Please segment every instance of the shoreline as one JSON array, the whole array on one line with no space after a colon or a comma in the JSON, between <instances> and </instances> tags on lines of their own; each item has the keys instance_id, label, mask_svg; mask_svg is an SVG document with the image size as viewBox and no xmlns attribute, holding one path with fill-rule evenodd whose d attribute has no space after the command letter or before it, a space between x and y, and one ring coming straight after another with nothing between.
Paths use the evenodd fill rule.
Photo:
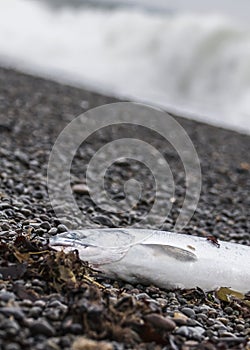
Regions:
<instances>
[{"instance_id":1,"label":"shoreline","mask_svg":"<svg viewBox=\"0 0 250 350\"><path fill-rule=\"evenodd\" d=\"M192 350L200 344L214 350L220 345L226 348L244 348L249 340L249 315L234 302L228 303L215 299L209 301L209 296L198 289L194 291L165 291L155 287L134 286L117 281L109 281L99 278L98 282L106 286L106 292L87 282L78 289L70 289L59 294L36 269L32 278L29 268L23 276L0 280L0 302L5 311L0 313L0 331L4 348L27 349L70 349L79 350L87 346L87 340L82 339L82 345L76 345L77 338L84 336L93 340L92 349L100 348L104 350L132 348L137 349L161 349L172 342L179 349L183 348ZM6 69L0 67L0 238L11 242L17 235L30 233L45 240L52 235L66 230L72 218L65 216L64 221L59 221L52 209L48 198L46 178L48 157L55 140L64 127L78 115L87 109L118 101L117 99ZM177 121L183 126L194 144L200 159L202 171L202 190L198 207L189 224L182 232L201 236L214 235L218 239L250 245L249 199L250 187L250 136L176 116ZM143 191L144 201L139 203L136 211L126 215L110 214L100 209L90 199L86 191L76 193L76 200L84 212L84 227L124 227L130 223L139 222L145 210L150 209L153 188L149 182ZM160 138L152 141L168 160L176 182L175 202L163 228L171 231L184 197L185 177L182 165L172 148ZM100 140L97 134L83 147L72 164L73 183L82 183L87 162L95 151L110 140L110 135L104 131ZM149 175L146 168L131 163L114 165L107 175L107 184L111 184L115 177L120 190L124 181L132 175L142 181ZM14 329L12 337L3 325L6 321L10 329ZM0 269L6 262L3 254L0 258ZM26 294L22 294L17 287L18 282L24 289ZM88 322L81 315L88 315ZM31 293L35 298L35 302L31 301ZM98 317L91 313L94 308ZM136 317L129 316L131 311ZM103 330L102 337L97 336ZM143 334L150 334L149 339ZM101 328L96 331L95 325Z\"/></svg>"}]
</instances>

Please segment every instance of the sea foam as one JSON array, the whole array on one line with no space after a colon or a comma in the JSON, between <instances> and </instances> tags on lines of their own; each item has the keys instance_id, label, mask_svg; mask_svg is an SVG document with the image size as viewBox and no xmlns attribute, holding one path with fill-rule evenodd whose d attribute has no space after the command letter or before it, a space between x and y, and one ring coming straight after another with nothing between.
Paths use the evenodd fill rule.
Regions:
<instances>
[{"instance_id":1,"label":"sea foam","mask_svg":"<svg viewBox=\"0 0 250 350\"><path fill-rule=\"evenodd\" d=\"M51 8L43 4L26 0L0 1L0 64L41 76L121 97L127 97L163 107L169 110L214 124L244 131L250 133L250 29L244 28L228 19L217 15L153 13L141 9L133 10L120 7L112 10L103 8L83 7L74 8L70 7Z\"/></svg>"}]
</instances>

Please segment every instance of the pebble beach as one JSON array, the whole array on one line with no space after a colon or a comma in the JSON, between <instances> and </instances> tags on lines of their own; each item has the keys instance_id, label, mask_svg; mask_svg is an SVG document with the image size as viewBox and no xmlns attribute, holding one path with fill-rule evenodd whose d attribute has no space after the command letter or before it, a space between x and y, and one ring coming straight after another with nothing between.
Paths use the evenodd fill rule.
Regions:
<instances>
[{"instance_id":1,"label":"pebble beach","mask_svg":"<svg viewBox=\"0 0 250 350\"><path fill-rule=\"evenodd\" d=\"M65 126L77 116L89 109L109 103L118 101L114 98L27 75L11 70L0 68L0 349L7 350L31 349L44 350L77 350L167 349L180 350L250 349L250 295L234 295L227 298L225 294L214 291L204 292L198 287L191 290L164 290L154 286L131 285L124 282L105 279L78 258L77 253L67 254L53 251L48 245L49 237L67 230L71 227L77 228L77 223L70 215L60 220L56 216L50 203L47 190L47 166L50 153L56 139ZM202 175L202 190L197 210L188 225L183 229L184 233L205 237L211 235L221 240L250 245L250 222L249 218L250 196L250 136L175 116L176 120L183 126L196 148L201 163ZM138 222L151 207L154 189L150 181L144 185L141 200L132 212L120 214L108 213L101 209L91 200L84 179L84 172L91 155L115 136L119 135L120 130L104 130L82 145L72 164L72 187L77 202L84 215L83 227L125 227ZM176 191L171 211L164 224L163 229L172 230L185 194L185 176L183 167L173 149L159 137L153 138L145 133L144 137L156 147L166 158L171 166L176 186ZM107 186L116 178L118 190L110 194L123 197L122 184L124 180L134 176L141 182L150 176L147 168L141 167L135 162L116 162L107 173Z\"/></svg>"}]
</instances>

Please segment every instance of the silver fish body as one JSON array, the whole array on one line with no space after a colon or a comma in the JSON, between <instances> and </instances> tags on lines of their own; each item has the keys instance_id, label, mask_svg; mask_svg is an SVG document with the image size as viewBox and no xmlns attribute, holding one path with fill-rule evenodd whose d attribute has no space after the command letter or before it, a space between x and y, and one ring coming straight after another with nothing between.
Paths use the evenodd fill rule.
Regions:
<instances>
[{"instance_id":1,"label":"silver fish body","mask_svg":"<svg viewBox=\"0 0 250 350\"><path fill-rule=\"evenodd\" d=\"M243 245L221 241L219 246L206 238L162 231L143 229L90 229L63 233L50 238L50 245L56 249L63 249L67 251L77 249L81 259L87 261L110 278L121 279L133 283L151 284L168 289L200 287L205 290L212 290L219 287L228 287L246 294L250 289L250 247Z\"/></svg>"}]
</instances>

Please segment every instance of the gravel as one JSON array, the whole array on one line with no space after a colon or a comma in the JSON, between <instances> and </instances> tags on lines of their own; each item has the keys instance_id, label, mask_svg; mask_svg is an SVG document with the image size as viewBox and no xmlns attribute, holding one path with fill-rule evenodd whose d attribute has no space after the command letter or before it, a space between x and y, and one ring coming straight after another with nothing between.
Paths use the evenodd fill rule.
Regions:
<instances>
[{"instance_id":1,"label":"gravel","mask_svg":"<svg viewBox=\"0 0 250 350\"><path fill-rule=\"evenodd\" d=\"M115 101L115 99L79 89L58 84L5 69L0 69L0 237L1 241L0 270L0 348L4 350L35 349L154 349L205 349L244 349L250 347L250 315L249 304L236 299L229 302L219 300L214 292L204 293L201 289L168 291L152 286L133 285L117 281L106 280L95 274L91 277L96 282L78 279L74 285L69 283L72 277L66 268L67 256L62 260L61 275L65 280L58 281L50 276L57 263L58 256L53 253L50 268L39 270L39 264L43 264L50 254L43 251L43 246L31 246L35 238L44 245L50 236L67 231L71 227L120 227L138 223L151 206L154 186L148 169L134 161L120 161L112 165L106 175L106 185L112 198L123 198L123 183L132 176L145 183L142 189L142 196L136 207L129 213L106 212L98 207L89 196L84 177L89 158L101 147L114 138L123 135L124 130L103 131L96 134L80 147L72 164L72 187L75 198L84 215L84 221L79 222L69 215L59 220L52 209L48 196L46 178L47 164L51 149L59 133L76 116L90 108ZM213 235L219 239L250 245L249 197L250 183L250 137L178 117L178 121L185 129L194 143L200 158L202 170L202 192L197 210L184 232L200 236ZM185 174L178 156L170 146L162 139L137 130L139 135L159 149L168 160L176 183L176 190L173 207L163 229L172 230L185 194ZM16 246L14 255L8 254L6 243L11 245L18 235L20 241ZM27 236L25 251L19 251L19 244L24 244L20 236ZM21 255L39 249L39 254ZM115 180L116 188L111 186Z\"/></svg>"}]
</instances>

